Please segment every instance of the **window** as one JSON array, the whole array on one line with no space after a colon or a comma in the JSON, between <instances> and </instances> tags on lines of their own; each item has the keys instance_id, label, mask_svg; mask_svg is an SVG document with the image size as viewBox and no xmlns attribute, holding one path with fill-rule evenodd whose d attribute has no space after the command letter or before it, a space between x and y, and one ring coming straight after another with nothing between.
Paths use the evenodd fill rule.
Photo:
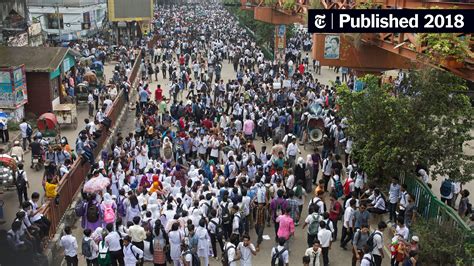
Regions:
<instances>
[{"instance_id":1,"label":"window","mask_svg":"<svg viewBox=\"0 0 474 266\"><path fill-rule=\"evenodd\" d=\"M48 28L49 29L58 29L58 21L59 23L59 27L60 29L64 29L63 16L63 14L59 13L50 13L52 14L47 14Z\"/></svg>"}]
</instances>

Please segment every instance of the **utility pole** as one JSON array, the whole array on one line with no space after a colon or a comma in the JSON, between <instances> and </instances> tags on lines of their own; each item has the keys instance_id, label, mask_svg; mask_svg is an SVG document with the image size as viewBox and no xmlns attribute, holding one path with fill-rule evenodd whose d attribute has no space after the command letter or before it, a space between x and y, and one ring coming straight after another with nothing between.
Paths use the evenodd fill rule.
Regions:
<instances>
[{"instance_id":1,"label":"utility pole","mask_svg":"<svg viewBox=\"0 0 474 266\"><path fill-rule=\"evenodd\" d=\"M56 7L56 14L57 18L58 30L59 43L61 43L61 27L59 15L59 4L57 4Z\"/></svg>"}]
</instances>

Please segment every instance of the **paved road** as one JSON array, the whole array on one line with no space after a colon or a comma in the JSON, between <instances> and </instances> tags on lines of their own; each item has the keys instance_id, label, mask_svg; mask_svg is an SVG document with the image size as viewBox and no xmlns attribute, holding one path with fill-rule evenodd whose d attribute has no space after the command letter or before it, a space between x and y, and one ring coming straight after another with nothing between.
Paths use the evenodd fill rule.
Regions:
<instances>
[{"instance_id":1,"label":"paved road","mask_svg":"<svg viewBox=\"0 0 474 266\"><path fill-rule=\"evenodd\" d=\"M306 240L306 230L302 230L302 224L296 228L295 237L290 247L290 265L300 265L304 253L307 247ZM270 265L271 261L270 251L274 245L275 237L273 225L270 227L266 227L264 233L270 236L271 240L263 242L261 246L260 251L257 255L253 257L253 265ZM339 242L335 242L333 247L330 251L330 259L331 265L351 265L352 254L350 250L346 251L339 247ZM161 72L158 82L154 81L150 84L150 88L153 92L159 83L163 89L164 96L169 97L169 81L162 79ZM321 75L315 76L324 84L329 84L329 81L334 80L337 75L331 70L324 68ZM235 74L231 65L226 63L223 64L222 79L226 81L229 79L236 79ZM126 133L133 130L134 120L134 116L127 116L127 119L121 129L122 132ZM82 229L79 220L74 227L73 233L78 240L82 239ZM210 265L221 265L220 261L210 259ZM253 242L255 242L256 238L255 230L250 230L251 236ZM257 150L260 150L262 143L259 139L255 142ZM80 255L80 265L85 265L85 259ZM302 157L305 158L307 153L302 149ZM305 206L303 217L306 217L307 213L307 209ZM389 265L388 259L383 265ZM152 263L147 263L144 265L152 265Z\"/></svg>"}]
</instances>

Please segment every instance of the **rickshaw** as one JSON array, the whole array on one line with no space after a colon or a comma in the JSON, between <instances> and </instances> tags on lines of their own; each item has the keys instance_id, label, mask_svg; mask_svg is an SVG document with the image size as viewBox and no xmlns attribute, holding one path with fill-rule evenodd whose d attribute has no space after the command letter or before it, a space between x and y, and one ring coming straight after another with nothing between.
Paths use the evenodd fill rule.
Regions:
<instances>
[{"instance_id":1,"label":"rickshaw","mask_svg":"<svg viewBox=\"0 0 474 266\"><path fill-rule=\"evenodd\" d=\"M91 64L90 69L95 72L96 75L99 80L99 81L103 82L105 78L104 75L104 67L101 61L95 61Z\"/></svg>"},{"instance_id":2,"label":"rickshaw","mask_svg":"<svg viewBox=\"0 0 474 266\"><path fill-rule=\"evenodd\" d=\"M16 188L15 175L17 168L16 159L6 154L1 154L0 157L0 186L4 188L8 191L8 190L12 189L12 190Z\"/></svg>"},{"instance_id":3,"label":"rickshaw","mask_svg":"<svg viewBox=\"0 0 474 266\"><path fill-rule=\"evenodd\" d=\"M76 100L78 104L81 103L87 103L88 99L89 89L89 85L87 81L85 81L83 82L78 84L76 87L75 96L76 94Z\"/></svg>"},{"instance_id":4,"label":"rickshaw","mask_svg":"<svg viewBox=\"0 0 474 266\"><path fill-rule=\"evenodd\" d=\"M37 128L40 133L41 133L42 137L48 141L50 143L60 144L60 138L61 140L60 133L60 126L57 119L56 115L52 113L43 113L37 120Z\"/></svg>"}]
</instances>

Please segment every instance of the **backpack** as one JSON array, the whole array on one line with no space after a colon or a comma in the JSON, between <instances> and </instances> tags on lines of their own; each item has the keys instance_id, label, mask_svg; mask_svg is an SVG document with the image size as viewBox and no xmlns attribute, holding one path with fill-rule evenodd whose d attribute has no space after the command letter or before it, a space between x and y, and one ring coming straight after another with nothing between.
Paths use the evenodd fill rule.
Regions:
<instances>
[{"instance_id":1,"label":"backpack","mask_svg":"<svg viewBox=\"0 0 474 266\"><path fill-rule=\"evenodd\" d=\"M113 223L115 220L115 214L114 210L112 206L105 205L104 211L104 215L103 219L105 223Z\"/></svg>"},{"instance_id":2,"label":"backpack","mask_svg":"<svg viewBox=\"0 0 474 266\"><path fill-rule=\"evenodd\" d=\"M352 178L347 178L345 182L343 188L343 192L346 197L349 197L351 193L350 187L353 182L354 182Z\"/></svg>"},{"instance_id":3,"label":"backpack","mask_svg":"<svg viewBox=\"0 0 474 266\"><path fill-rule=\"evenodd\" d=\"M283 257L283 254L286 250L286 248L283 248L281 251L277 252L277 248L275 246L274 251L275 249L275 253L272 257L271 265L274 266L284 266L285 264Z\"/></svg>"},{"instance_id":4,"label":"backpack","mask_svg":"<svg viewBox=\"0 0 474 266\"><path fill-rule=\"evenodd\" d=\"M230 224L232 220L232 218L230 212L228 208L229 203L226 203L224 207L222 210L221 214L222 224Z\"/></svg>"},{"instance_id":5,"label":"backpack","mask_svg":"<svg viewBox=\"0 0 474 266\"><path fill-rule=\"evenodd\" d=\"M82 217L84 215L85 211L85 203L83 200L79 202L75 205L75 213L77 217Z\"/></svg>"},{"instance_id":6,"label":"backpack","mask_svg":"<svg viewBox=\"0 0 474 266\"><path fill-rule=\"evenodd\" d=\"M29 137L31 137L33 133L33 131L30 125L28 124L27 123L26 135Z\"/></svg>"},{"instance_id":7,"label":"backpack","mask_svg":"<svg viewBox=\"0 0 474 266\"><path fill-rule=\"evenodd\" d=\"M99 209L97 205L98 204L87 204L87 210L86 217L88 222L94 223L98 221L99 219Z\"/></svg>"},{"instance_id":8,"label":"backpack","mask_svg":"<svg viewBox=\"0 0 474 266\"><path fill-rule=\"evenodd\" d=\"M214 224L216 228L215 230L216 234L217 235L221 235L222 233L222 229L221 224L213 220L210 220L210 223Z\"/></svg>"},{"instance_id":9,"label":"backpack","mask_svg":"<svg viewBox=\"0 0 474 266\"><path fill-rule=\"evenodd\" d=\"M311 200L311 203L309 207L315 209L313 210L317 210L321 213L320 209L319 211L319 207L318 203L321 202L321 199L318 198L315 202L313 201L314 199ZM323 201L323 212L326 212L326 205Z\"/></svg>"},{"instance_id":10,"label":"backpack","mask_svg":"<svg viewBox=\"0 0 474 266\"><path fill-rule=\"evenodd\" d=\"M183 255L184 255L184 257L189 254L193 255L192 256L192 261L191 265L195 266L199 266L201 265L199 257L195 254L197 253L192 252L191 250L187 250Z\"/></svg>"},{"instance_id":11,"label":"backpack","mask_svg":"<svg viewBox=\"0 0 474 266\"><path fill-rule=\"evenodd\" d=\"M99 264L100 265L109 265L111 262L111 258L110 254L109 249L106 245L105 247L105 241L103 240L99 242L98 262Z\"/></svg>"},{"instance_id":12,"label":"backpack","mask_svg":"<svg viewBox=\"0 0 474 266\"><path fill-rule=\"evenodd\" d=\"M126 215L126 207L124 203L125 198L120 199L120 197L118 197L117 200L116 205L117 203L117 212L120 217L125 217Z\"/></svg>"},{"instance_id":13,"label":"backpack","mask_svg":"<svg viewBox=\"0 0 474 266\"><path fill-rule=\"evenodd\" d=\"M19 189L24 190L22 189L26 188L26 181L24 177L24 171L22 170L20 171L18 171L18 176L16 178L16 187Z\"/></svg>"},{"instance_id":14,"label":"backpack","mask_svg":"<svg viewBox=\"0 0 474 266\"><path fill-rule=\"evenodd\" d=\"M230 166L229 168L230 163L226 163L228 164L225 164L224 171L224 175L227 179L230 175Z\"/></svg>"},{"instance_id":15,"label":"backpack","mask_svg":"<svg viewBox=\"0 0 474 266\"><path fill-rule=\"evenodd\" d=\"M444 180L441 185L440 190L440 192L441 196L445 197L449 197L452 191L452 182L449 180Z\"/></svg>"},{"instance_id":16,"label":"backpack","mask_svg":"<svg viewBox=\"0 0 474 266\"><path fill-rule=\"evenodd\" d=\"M92 252L91 243L92 240L90 239L86 241L85 242L85 238L83 238L82 245L82 254L87 258L91 257L92 256Z\"/></svg>"},{"instance_id":17,"label":"backpack","mask_svg":"<svg viewBox=\"0 0 474 266\"><path fill-rule=\"evenodd\" d=\"M299 186L296 187L295 196L299 199L301 199L302 198L303 192L302 186L297 185Z\"/></svg>"},{"instance_id":18,"label":"backpack","mask_svg":"<svg viewBox=\"0 0 474 266\"><path fill-rule=\"evenodd\" d=\"M371 234L370 235L367 241L368 251L371 252L373 251L375 247L374 236L377 235L382 236L381 233L377 232L375 232Z\"/></svg>"},{"instance_id":19,"label":"backpack","mask_svg":"<svg viewBox=\"0 0 474 266\"><path fill-rule=\"evenodd\" d=\"M228 251L233 248L235 251L235 246L228 245L230 246L224 249L226 250L223 252L221 261L223 266L229 266L230 262L228 256Z\"/></svg>"},{"instance_id":20,"label":"backpack","mask_svg":"<svg viewBox=\"0 0 474 266\"><path fill-rule=\"evenodd\" d=\"M370 259L364 256L362 259L362 260L366 260L369 261L370 265L370 266L374 266L376 265L374 259L372 255L371 254L371 258Z\"/></svg>"},{"instance_id":21,"label":"backpack","mask_svg":"<svg viewBox=\"0 0 474 266\"><path fill-rule=\"evenodd\" d=\"M343 188L339 177L339 180L337 180L333 177L332 176L333 183L334 181L335 190L337 198L341 197L343 194Z\"/></svg>"},{"instance_id":22,"label":"backpack","mask_svg":"<svg viewBox=\"0 0 474 266\"><path fill-rule=\"evenodd\" d=\"M317 235L319 230L319 221L320 215L318 213L314 213L311 215L313 219L309 225L308 230L309 234L313 236Z\"/></svg>"}]
</instances>

